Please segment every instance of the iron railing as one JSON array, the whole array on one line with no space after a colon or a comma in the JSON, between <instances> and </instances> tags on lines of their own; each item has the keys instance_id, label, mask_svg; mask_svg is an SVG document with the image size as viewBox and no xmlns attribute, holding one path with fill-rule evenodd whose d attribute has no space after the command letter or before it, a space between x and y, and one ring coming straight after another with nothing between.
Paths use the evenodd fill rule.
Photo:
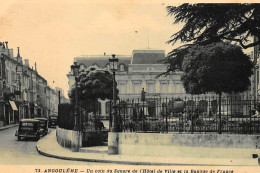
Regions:
<instances>
[{"instance_id":1,"label":"iron railing","mask_svg":"<svg viewBox=\"0 0 260 173\"><path fill-rule=\"evenodd\" d=\"M206 97L193 96L195 97L173 98L147 98L146 101L134 100L120 100L118 104L118 117L121 131L138 132L161 132L165 133L170 132L175 132L184 133L182 132L193 133L197 132L204 133L210 132L227 133L241 133L245 134L260 133L260 115L257 114L258 105L258 101L248 96L226 96L221 98L221 113L218 112L220 104L218 97Z\"/></svg>"}]
</instances>

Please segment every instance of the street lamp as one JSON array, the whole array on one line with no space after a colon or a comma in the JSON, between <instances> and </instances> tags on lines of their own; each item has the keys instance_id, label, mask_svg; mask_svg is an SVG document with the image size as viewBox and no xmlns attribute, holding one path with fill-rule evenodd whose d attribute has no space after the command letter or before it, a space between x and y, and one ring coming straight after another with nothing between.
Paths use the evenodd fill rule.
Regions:
<instances>
[{"instance_id":1,"label":"street lamp","mask_svg":"<svg viewBox=\"0 0 260 173\"><path fill-rule=\"evenodd\" d=\"M113 121L111 131L112 132L116 132L118 131L117 118L117 114L116 99L116 92L115 77L115 71L117 71L118 67L118 60L120 59L116 58L115 59L115 54L112 54L112 58L109 58L110 68L110 69L113 73L113 119L112 117Z\"/></svg>"},{"instance_id":2,"label":"street lamp","mask_svg":"<svg viewBox=\"0 0 260 173\"><path fill-rule=\"evenodd\" d=\"M144 88L142 88L141 95L141 100L143 103L142 117L142 129L144 132L144 126L145 122L144 118L145 120L144 115L144 107L145 97L146 91L145 93Z\"/></svg>"},{"instance_id":3,"label":"street lamp","mask_svg":"<svg viewBox=\"0 0 260 173\"><path fill-rule=\"evenodd\" d=\"M75 107L74 114L75 118L74 131L80 131L80 126L78 114L78 88L77 83L79 71L79 67L81 66L77 65L77 62L74 62L74 65L71 65L71 69L73 72L73 74L75 78Z\"/></svg>"}]
</instances>

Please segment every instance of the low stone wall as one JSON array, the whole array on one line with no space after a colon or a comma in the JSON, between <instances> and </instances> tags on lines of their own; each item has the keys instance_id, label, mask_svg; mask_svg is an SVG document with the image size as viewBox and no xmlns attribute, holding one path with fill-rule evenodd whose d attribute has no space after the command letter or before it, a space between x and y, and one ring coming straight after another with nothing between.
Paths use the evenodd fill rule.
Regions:
<instances>
[{"instance_id":1,"label":"low stone wall","mask_svg":"<svg viewBox=\"0 0 260 173\"><path fill-rule=\"evenodd\" d=\"M250 135L228 134L172 134L150 133L109 133L108 144L108 148L112 150L118 149L118 153L117 151L108 152L112 154L133 155L159 156L172 157L238 157L252 157L252 154L260 154L259 150L260 146L260 135Z\"/></svg>"},{"instance_id":2,"label":"low stone wall","mask_svg":"<svg viewBox=\"0 0 260 173\"><path fill-rule=\"evenodd\" d=\"M73 143L75 143L72 141L77 141L76 137L77 138L80 137L80 139L82 135L77 134L80 132L76 132L72 130L66 130L68 129L59 128L57 125L56 132L56 137L57 141L62 147L71 149L73 147ZM80 142L79 147L83 146L82 145L82 142ZM79 140L82 141L82 139Z\"/></svg>"}]
</instances>

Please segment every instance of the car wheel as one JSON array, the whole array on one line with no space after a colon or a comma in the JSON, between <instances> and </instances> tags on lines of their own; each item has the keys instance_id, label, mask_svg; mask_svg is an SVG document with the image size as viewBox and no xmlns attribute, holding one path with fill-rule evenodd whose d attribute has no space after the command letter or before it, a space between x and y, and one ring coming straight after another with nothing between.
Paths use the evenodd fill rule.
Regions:
<instances>
[{"instance_id":1,"label":"car wheel","mask_svg":"<svg viewBox=\"0 0 260 173\"><path fill-rule=\"evenodd\" d=\"M18 141L22 140L21 139L20 135L19 137L18 135Z\"/></svg>"}]
</instances>

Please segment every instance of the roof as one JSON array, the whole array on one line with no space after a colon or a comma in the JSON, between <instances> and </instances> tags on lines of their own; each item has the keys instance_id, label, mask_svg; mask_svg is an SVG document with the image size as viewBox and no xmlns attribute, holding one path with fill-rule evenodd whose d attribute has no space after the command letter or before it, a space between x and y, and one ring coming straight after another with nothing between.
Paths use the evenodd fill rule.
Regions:
<instances>
[{"instance_id":1,"label":"roof","mask_svg":"<svg viewBox=\"0 0 260 173\"><path fill-rule=\"evenodd\" d=\"M133 50L132 55L116 55L116 58L119 58L118 65L123 64L126 66L126 70L128 70L128 65L131 64L162 64L164 63L159 61L162 60L165 58L165 51L163 50L158 50L149 49L145 50ZM109 63L109 58L113 58L112 57L111 55L82 55L74 58L74 62L77 62L78 65L83 65L86 67L84 68L95 65L101 68L106 68Z\"/></svg>"},{"instance_id":2,"label":"roof","mask_svg":"<svg viewBox=\"0 0 260 173\"><path fill-rule=\"evenodd\" d=\"M162 64L164 63L160 61L165 58L165 51L163 50L134 50L133 52L133 56L131 62L131 64Z\"/></svg>"},{"instance_id":3,"label":"roof","mask_svg":"<svg viewBox=\"0 0 260 173\"><path fill-rule=\"evenodd\" d=\"M41 122L39 120L35 119L21 119L20 122Z\"/></svg>"},{"instance_id":4,"label":"roof","mask_svg":"<svg viewBox=\"0 0 260 173\"><path fill-rule=\"evenodd\" d=\"M96 65L101 68L105 68L109 63L109 58L112 58L112 56L108 55L81 55L83 56L76 57L74 58L74 62L76 61L78 65L82 65L82 64L86 67L93 66L91 65ZM116 59L117 58L119 59L118 64L120 64L122 63L126 65L130 64L131 60L131 56L120 55L116 55Z\"/></svg>"},{"instance_id":5,"label":"roof","mask_svg":"<svg viewBox=\"0 0 260 173\"><path fill-rule=\"evenodd\" d=\"M33 119L40 120L49 120L47 118L43 118L39 117L40 118L35 118Z\"/></svg>"}]
</instances>

